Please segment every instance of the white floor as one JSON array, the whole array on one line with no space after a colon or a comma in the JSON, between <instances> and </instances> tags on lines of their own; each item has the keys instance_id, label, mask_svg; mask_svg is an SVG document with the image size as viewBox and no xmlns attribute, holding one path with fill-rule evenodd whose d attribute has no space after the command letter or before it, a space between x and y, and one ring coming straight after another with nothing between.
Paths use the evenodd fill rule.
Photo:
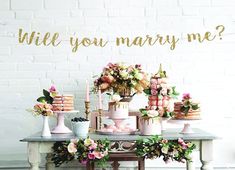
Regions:
<instances>
[{"instance_id":1,"label":"white floor","mask_svg":"<svg viewBox=\"0 0 235 170\"><path fill-rule=\"evenodd\" d=\"M24 161L0 161L0 170L24 170L29 169L29 165ZM182 170L186 169L183 167L181 168L177 167L173 168L175 167L168 168L170 167L147 167L144 169L149 170ZM76 165L74 165L68 164L68 167L65 163L66 167L65 166L58 168L54 168L57 170L85 170L85 168L83 167L76 167ZM118 168L121 170L137 170L137 167L135 166L131 167L122 167ZM218 170L235 170L235 168L223 167L216 167L213 169ZM40 170L44 170L46 168L42 166ZM111 170L111 168L106 168L106 170ZM100 169L96 168L98 169L96 170L102 170ZM197 170L198 170L201 168L197 168Z\"/></svg>"}]
</instances>

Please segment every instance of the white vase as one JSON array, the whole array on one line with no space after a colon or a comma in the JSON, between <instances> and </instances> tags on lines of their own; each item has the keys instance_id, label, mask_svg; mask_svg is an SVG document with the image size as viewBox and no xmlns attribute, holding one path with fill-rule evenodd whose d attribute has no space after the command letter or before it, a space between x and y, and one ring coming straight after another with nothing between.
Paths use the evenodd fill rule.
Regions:
<instances>
[{"instance_id":1,"label":"white vase","mask_svg":"<svg viewBox=\"0 0 235 170\"><path fill-rule=\"evenodd\" d=\"M73 122L72 120L71 124L72 126L72 130L75 136L77 137L86 138L88 134L89 130L90 121L77 122Z\"/></svg>"},{"instance_id":2,"label":"white vase","mask_svg":"<svg viewBox=\"0 0 235 170\"><path fill-rule=\"evenodd\" d=\"M49 126L49 117L47 116L43 116L43 125L42 132L41 136L44 137L50 137L51 135L50 129Z\"/></svg>"}]
</instances>

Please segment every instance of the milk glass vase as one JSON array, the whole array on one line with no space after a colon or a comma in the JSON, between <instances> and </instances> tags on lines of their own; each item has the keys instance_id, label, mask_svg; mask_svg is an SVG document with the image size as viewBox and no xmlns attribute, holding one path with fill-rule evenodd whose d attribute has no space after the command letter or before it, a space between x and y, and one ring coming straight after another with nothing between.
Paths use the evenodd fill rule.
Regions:
<instances>
[{"instance_id":1,"label":"milk glass vase","mask_svg":"<svg viewBox=\"0 0 235 170\"><path fill-rule=\"evenodd\" d=\"M49 126L49 116L42 116L43 118L43 126L41 136L44 137L50 137L51 135L50 129Z\"/></svg>"}]
</instances>

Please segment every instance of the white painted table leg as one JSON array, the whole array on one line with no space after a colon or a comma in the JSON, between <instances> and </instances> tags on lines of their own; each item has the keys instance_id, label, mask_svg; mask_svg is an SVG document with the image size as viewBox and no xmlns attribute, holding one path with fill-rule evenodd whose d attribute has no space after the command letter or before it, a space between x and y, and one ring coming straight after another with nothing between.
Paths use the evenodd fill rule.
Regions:
<instances>
[{"instance_id":1,"label":"white painted table leg","mask_svg":"<svg viewBox=\"0 0 235 170\"><path fill-rule=\"evenodd\" d=\"M54 168L54 164L52 160L51 161L52 156L52 153L48 153L46 157L46 170L53 170Z\"/></svg>"},{"instance_id":2,"label":"white painted table leg","mask_svg":"<svg viewBox=\"0 0 235 170\"><path fill-rule=\"evenodd\" d=\"M39 147L39 143L37 142L29 142L28 145L28 159L30 166L30 170L39 170L40 158Z\"/></svg>"},{"instance_id":3,"label":"white painted table leg","mask_svg":"<svg viewBox=\"0 0 235 170\"><path fill-rule=\"evenodd\" d=\"M201 141L200 152L200 158L202 165L201 170L213 170L212 162L213 160L213 142L212 140L208 140L206 141Z\"/></svg>"}]
</instances>

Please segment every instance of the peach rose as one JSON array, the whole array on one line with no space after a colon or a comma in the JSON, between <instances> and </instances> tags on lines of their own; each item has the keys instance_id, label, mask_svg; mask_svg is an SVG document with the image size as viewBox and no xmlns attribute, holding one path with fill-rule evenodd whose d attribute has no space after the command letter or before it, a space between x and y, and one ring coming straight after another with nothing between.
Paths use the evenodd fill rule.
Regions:
<instances>
[{"instance_id":1,"label":"peach rose","mask_svg":"<svg viewBox=\"0 0 235 170\"><path fill-rule=\"evenodd\" d=\"M71 142L70 144L69 142L68 148L68 152L71 153L76 153L77 151L76 145L75 144Z\"/></svg>"}]
</instances>

